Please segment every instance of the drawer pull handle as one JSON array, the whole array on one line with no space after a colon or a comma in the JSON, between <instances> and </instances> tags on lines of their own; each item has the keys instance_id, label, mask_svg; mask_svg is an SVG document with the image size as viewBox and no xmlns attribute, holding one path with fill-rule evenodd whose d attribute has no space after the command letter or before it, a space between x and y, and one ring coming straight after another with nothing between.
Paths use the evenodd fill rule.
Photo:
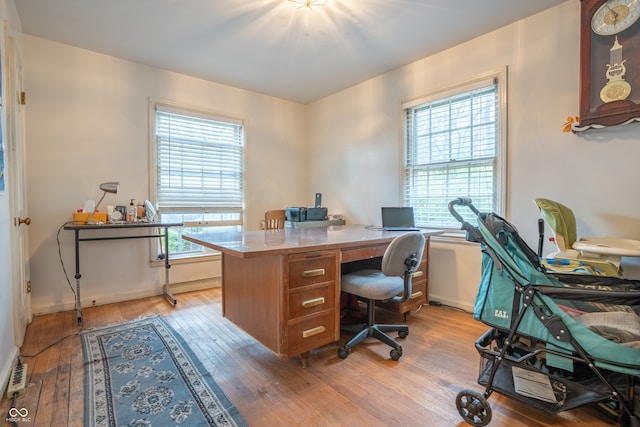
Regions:
<instances>
[{"instance_id":1,"label":"drawer pull handle","mask_svg":"<svg viewBox=\"0 0 640 427\"><path fill-rule=\"evenodd\" d=\"M325 274L325 270L324 268L320 268L320 269L309 270L303 271L302 275L306 278L312 277L321 276Z\"/></svg>"},{"instance_id":2,"label":"drawer pull handle","mask_svg":"<svg viewBox=\"0 0 640 427\"><path fill-rule=\"evenodd\" d=\"M319 326L303 331L302 334L303 338L307 338L325 332L326 328L323 326Z\"/></svg>"},{"instance_id":3,"label":"drawer pull handle","mask_svg":"<svg viewBox=\"0 0 640 427\"><path fill-rule=\"evenodd\" d=\"M423 293L422 291L418 291L416 292L411 294L410 299L415 299L420 297L424 294Z\"/></svg>"},{"instance_id":4,"label":"drawer pull handle","mask_svg":"<svg viewBox=\"0 0 640 427\"><path fill-rule=\"evenodd\" d=\"M424 275L424 272L422 270L418 270L413 273L412 272L412 277L415 278L420 277Z\"/></svg>"},{"instance_id":5,"label":"drawer pull handle","mask_svg":"<svg viewBox=\"0 0 640 427\"><path fill-rule=\"evenodd\" d=\"M324 304L325 300L324 297L321 297L317 298L305 301L302 302L302 306L305 308L308 308Z\"/></svg>"}]
</instances>

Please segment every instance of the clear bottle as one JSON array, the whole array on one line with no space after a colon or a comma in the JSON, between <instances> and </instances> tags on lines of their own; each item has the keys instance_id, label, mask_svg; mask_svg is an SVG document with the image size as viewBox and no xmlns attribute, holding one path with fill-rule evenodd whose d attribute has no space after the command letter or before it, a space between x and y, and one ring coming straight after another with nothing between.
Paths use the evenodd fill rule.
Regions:
<instances>
[{"instance_id":1,"label":"clear bottle","mask_svg":"<svg viewBox=\"0 0 640 427\"><path fill-rule=\"evenodd\" d=\"M135 202L134 204L135 199L130 199L130 204L127 210L126 221L126 222L131 223L135 222L136 220L136 209Z\"/></svg>"},{"instance_id":2,"label":"clear bottle","mask_svg":"<svg viewBox=\"0 0 640 427\"><path fill-rule=\"evenodd\" d=\"M145 209L143 204L141 203L143 202L139 202L137 205L137 210L136 215L138 220L143 220L141 219L145 218Z\"/></svg>"}]
</instances>

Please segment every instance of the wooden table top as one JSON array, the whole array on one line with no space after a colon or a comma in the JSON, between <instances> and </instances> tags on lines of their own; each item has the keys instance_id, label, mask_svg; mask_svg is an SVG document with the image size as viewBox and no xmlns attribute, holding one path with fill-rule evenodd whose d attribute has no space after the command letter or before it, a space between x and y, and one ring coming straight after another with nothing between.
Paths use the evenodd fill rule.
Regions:
<instances>
[{"instance_id":1,"label":"wooden table top","mask_svg":"<svg viewBox=\"0 0 640 427\"><path fill-rule=\"evenodd\" d=\"M238 257L246 257L305 252L316 250L339 249L387 243L407 231L387 231L374 227L358 225L337 226L306 228L288 228L277 230L262 230L239 232L209 232L198 234L183 235L183 239ZM421 229L420 231L426 236L442 234L443 230L431 229Z\"/></svg>"}]
</instances>

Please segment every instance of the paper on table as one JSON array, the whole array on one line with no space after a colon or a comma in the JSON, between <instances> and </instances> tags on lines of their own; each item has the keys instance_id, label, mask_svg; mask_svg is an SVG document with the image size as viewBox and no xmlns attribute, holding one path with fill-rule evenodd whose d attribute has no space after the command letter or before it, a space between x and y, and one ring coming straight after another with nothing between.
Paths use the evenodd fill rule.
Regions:
<instances>
[{"instance_id":1,"label":"paper on table","mask_svg":"<svg viewBox=\"0 0 640 427\"><path fill-rule=\"evenodd\" d=\"M93 200L86 200L84 203L83 212L93 212L95 209L95 201Z\"/></svg>"},{"instance_id":2,"label":"paper on table","mask_svg":"<svg viewBox=\"0 0 640 427\"><path fill-rule=\"evenodd\" d=\"M521 395L534 398L551 403L557 403L548 375L524 369L514 366L512 369L515 391Z\"/></svg>"}]
</instances>

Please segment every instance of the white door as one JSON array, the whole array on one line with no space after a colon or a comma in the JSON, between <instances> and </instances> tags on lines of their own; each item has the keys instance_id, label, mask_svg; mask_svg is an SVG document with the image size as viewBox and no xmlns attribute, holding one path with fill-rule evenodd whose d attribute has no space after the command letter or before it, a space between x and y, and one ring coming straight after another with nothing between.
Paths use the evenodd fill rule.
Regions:
<instances>
[{"instance_id":1,"label":"white door","mask_svg":"<svg viewBox=\"0 0 640 427\"><path fill-rule=\"evenodd\" d=\"M24 130L24 104L21 62L17 57L14 47L14 39L6 22L4 28L4 58L2 70L5 75L6 84L3 89L2 100L2 107L5 119L3 125L2 137L6 139L5 147L7 147L5 171L7 172L5 179L6 192L9 196L10 212L13 219L11 230L12 285L14 316L14 338L17 346L22 346L27 324L31 322L32 318L30 291L29 252L28 243L28 226L30 222L27 211Z\"/></svg>"}]
</instances>

